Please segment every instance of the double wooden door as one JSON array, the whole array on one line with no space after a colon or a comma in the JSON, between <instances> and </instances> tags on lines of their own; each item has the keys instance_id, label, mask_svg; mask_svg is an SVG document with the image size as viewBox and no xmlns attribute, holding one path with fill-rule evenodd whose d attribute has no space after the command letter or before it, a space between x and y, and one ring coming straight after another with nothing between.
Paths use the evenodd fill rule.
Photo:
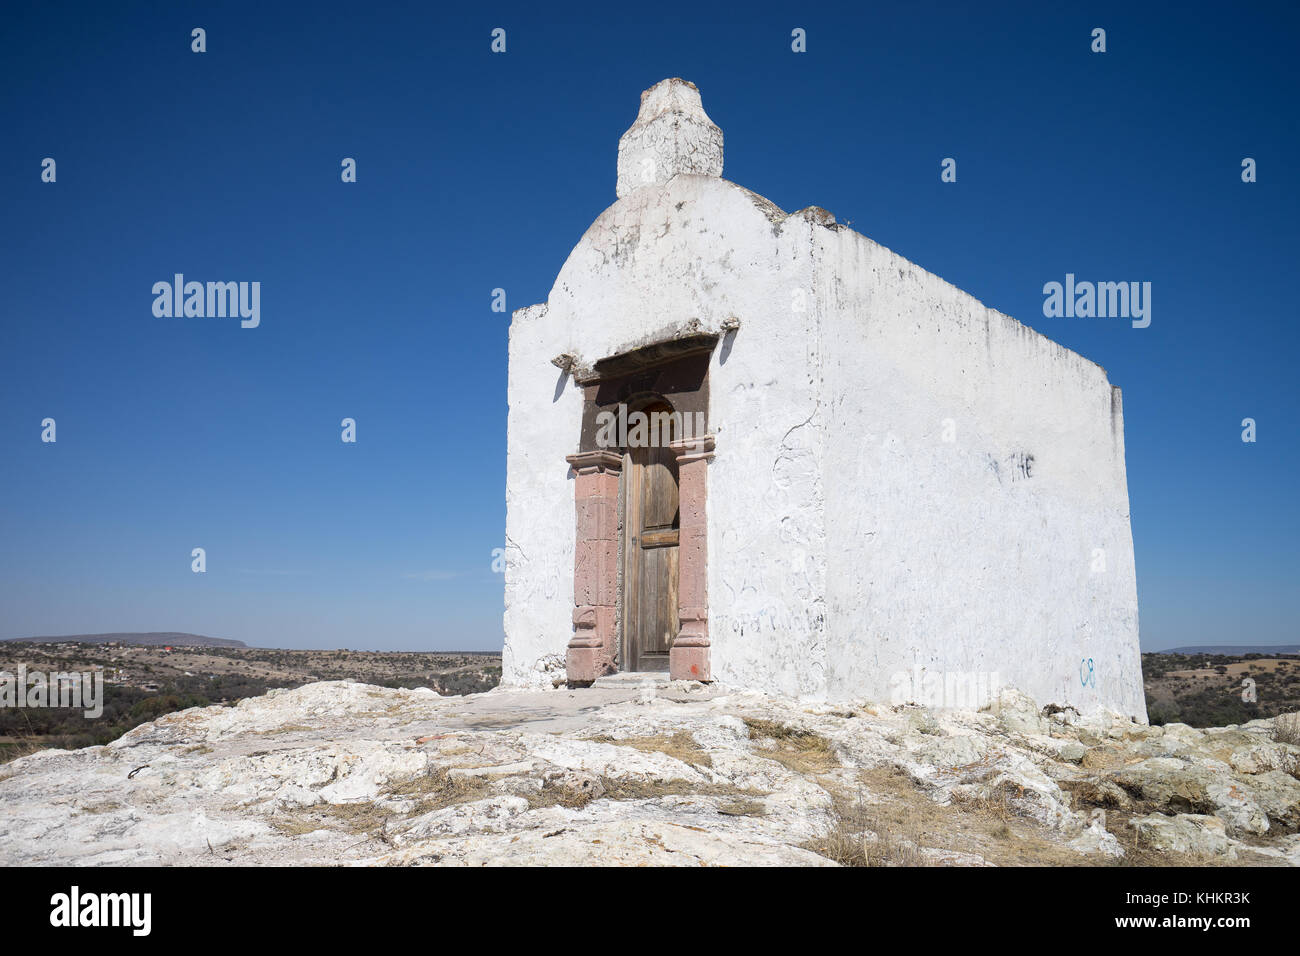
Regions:
<instances>
[{"instance_id":1,"label":"double wooden door","mask_svg":"<svg viewBox=\"0 0 1300 956\"><path fill-rule=\"evenodd\" d=\"M668 670L668 652L679 629L678 606L678 567L680 527L678 477L675 452L661 443L628 450L623 469L626 480L624 499L623 671L647 671ZM647 413L672 410L665 402L644 408Z\"/></svg>"}]
</instances>

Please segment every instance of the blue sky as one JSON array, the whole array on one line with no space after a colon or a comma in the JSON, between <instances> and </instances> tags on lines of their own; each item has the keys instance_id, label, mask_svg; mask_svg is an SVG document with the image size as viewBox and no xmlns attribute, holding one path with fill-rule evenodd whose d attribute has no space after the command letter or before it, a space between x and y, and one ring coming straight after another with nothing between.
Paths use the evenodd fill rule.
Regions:
<instances>
[{"instance_id":1,"label":"blue sky","mask_svg":"<svg viewBox=\"0 0 1300 956\"><path fill-rule=\"evenodd\" d=\"M0 636L178 629L284 648L491 649L501 646L502 578L490 566L504 535L506 316L490 311L492 289L505 288L510 309L544 300L570 248L614 197L616 140L634 119L641 91L668 75L692 79L726 138L724 174L790 210L813 205L1104 366L1123 391L1143 648L1212 642L1295 642L1300 608L1295 276L1300 244L1295 175L1298 14L1294 5L1005 4L982 12L956 4L723 6L563 5L43 3L9 9L0 41L2 331L0 350ZM1119 320L1044 318L1042 285L1070 272L1082 279L1151 281L1152 326L1141 330ZM237 319L156 319L151 286L179 272L191 279L261 282L261 326L242 330ZM940 183L942 158L957 159L958 183ZM489 52L492 28L507 29L507 53ZM357 444L340 442L341 418L357 420ZM357 183L340 182L341 158L357 159ZM1242 157L1257 159L1258 183L1241 182ZM790 52L792 28L807 30L808 53ZM191 573L191 548L206 548L207 573ZM1092 28L1107 29L1107 53L1090 52ZM207 30L207 53L191 53L191 28ZM1258 442L1240 441L1242 418L1257 419ZM57 420L57 443L40 442L43 418ZM41 183L43 158L57 160L57 182Z\"/></svg>"}]
</instances>

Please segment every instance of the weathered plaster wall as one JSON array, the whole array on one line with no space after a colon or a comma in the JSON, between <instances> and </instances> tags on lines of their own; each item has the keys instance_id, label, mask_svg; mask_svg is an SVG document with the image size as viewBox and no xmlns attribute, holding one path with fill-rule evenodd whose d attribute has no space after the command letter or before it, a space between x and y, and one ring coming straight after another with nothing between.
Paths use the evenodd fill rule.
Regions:
<instances>
[{"instance_id":1,"label":"weathered plaster wall","mask_svg":"<svg viewBox=\"0 0 1300 956\"><path fill-rule=\"evenodd\" d=\"M895 674L996 675L1040 700L1094 710L1100 704L1146 719L1138 649L1137 599L1124 460L1122 408L1104 370L857 233L838 227L816 229L816 302L825 340L836 344L824 354L826 508L829 634L827 692L834 697L863 695L888 700Z\"/></svg>"},{"instance_id":2,"label":"weathered plaster wall","mask_svg":"<svg viewBox=\"0 0 1300 956\"><path fill-rule=\"evenodd\" d=\"M549 686L549 676L541 665L549 655L563 655L572 631L575 524L574 484L563 457L577 450L576 441L582 413L582 394L569 377L547 360L557 354L545 303L514 312L509 334L505 575L503 682L521 686Z\"/></svg>"}]
</instances>

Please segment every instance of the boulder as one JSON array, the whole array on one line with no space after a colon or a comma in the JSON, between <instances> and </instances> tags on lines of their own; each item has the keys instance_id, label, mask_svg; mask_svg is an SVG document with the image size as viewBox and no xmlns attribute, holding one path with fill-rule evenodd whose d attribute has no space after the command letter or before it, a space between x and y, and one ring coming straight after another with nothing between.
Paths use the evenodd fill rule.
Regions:
<instances>
[{"instance_id":1,"label":"boulder","mask_svg":"<svg viewBox=\"0 0 1300 956\"><path fill-rule=\"evenodd\" d=\"M1233 854L1223 821L1216 817L1196 814L1183 814L1175 816L1152 814L1131 820L1140 842L1153 849L1205 857L1229 856Z\"/></svg>"},{"instance_id":2,"label":"boulder","mask_svg":"<svg viewBox=\"0 0 1300 956\"><path fill-rule=\"evenodd\" d=\"M1007 734L1048 734L1050 725L1049 721L1042 716L1036 703L1030 696L1012 688L1003 688L997 697L982 709L997 717L1000 729Z\"/></svg>"}]
</instances>

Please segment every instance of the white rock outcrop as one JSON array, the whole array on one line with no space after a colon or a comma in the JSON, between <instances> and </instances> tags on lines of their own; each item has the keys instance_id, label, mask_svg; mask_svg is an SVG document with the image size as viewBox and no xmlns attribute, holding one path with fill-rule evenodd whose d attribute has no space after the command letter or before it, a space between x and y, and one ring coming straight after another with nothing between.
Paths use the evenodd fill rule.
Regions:
<instances>
[{"instance_id":1,"label":"white rock outcrop","mask_svg":"<svg viewBox=\"0 0 1300 956\"><path fill-rule=\"evenodd\" d=\"M635 686L442 697L428 690L397 690L329 681L223 706L177 712L136 728L109 746L38 753L0 766L0 865L242 864L521 864L821 865L853 861L913 865L1003 865L1024 862L1102 863L1137 851L1173 862L1300 863L1300 749L1273 741L1271 720L1230 728L1148 727L1109 712L1078 719L1040 712L1027 696L1007 692L986 712L952 711L856 702L834 705L682 684L660 686L647 695Z\"/></svg>"}]
</instances>

